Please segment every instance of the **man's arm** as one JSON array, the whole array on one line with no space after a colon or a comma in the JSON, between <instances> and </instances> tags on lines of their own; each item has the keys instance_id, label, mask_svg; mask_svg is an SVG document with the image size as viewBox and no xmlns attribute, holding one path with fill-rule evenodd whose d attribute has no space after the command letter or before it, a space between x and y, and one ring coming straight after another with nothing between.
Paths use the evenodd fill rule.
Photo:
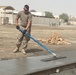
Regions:
<instances>
[{"instance_id":1,"label":"man's arm","mask_svg":"<svg viewBox=\"0 0 76 75\"><path fill-rule=\"evenodd\" d=\"M25 29L26 30L30 27L32 20L32 15L30 14L29 13L28 22Z\"/></svg>"},{"instance_id":2,"label":"man's arm","mask_svg":"<svg viewBox=\"0 0 76 75\"><path fill-rule=\"evenodd\" d=\"M28 21L28 22L25 29L26 30L30 27L31 23L31 21Z\"/></svg>"},{"instance_id":3,"label":"man's arm","mask_svg":"<svg viewBox=\"0 0 76 75\"><path fill-rule=\"evenodd\" d=\"M18 26L18 18L16 18L16 26Z\"/></svg>"},{"instance_id":4,"label":"man's arm","mask_svg":"<svg viewBox=\"0 0 76 75\"><path fill-rule=\"evenodd\" d=\"M20 28L18 24L18 18L16 18L16 29L19 29Z\"/></svg>"}]
</instances>

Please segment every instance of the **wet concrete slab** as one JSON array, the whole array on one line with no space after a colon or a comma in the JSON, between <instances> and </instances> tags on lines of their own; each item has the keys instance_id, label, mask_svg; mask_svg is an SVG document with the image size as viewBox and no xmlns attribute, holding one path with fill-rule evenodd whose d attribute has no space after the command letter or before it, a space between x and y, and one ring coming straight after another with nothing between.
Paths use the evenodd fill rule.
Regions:
<instances>
[{"instance_id":1,"label":"wet concrete slab","mask_svg":"<svg viewBox=\"0 0 76 75\"><path fill-rule=\"evenodd\" d=\"M76 63L76 51L75 50L73 51L68 51L57 54L59 56L66 56L67 58L55 60L54 61L42 62L44 61L40 61L45 58L50 58L53 56L51 54L39 56L28 57L19 59L15 59L7 60L0 61L0 75L25 75L37 72L50 69L53 68L66 65L74 63Z\"/></svg>"}]
</instances>

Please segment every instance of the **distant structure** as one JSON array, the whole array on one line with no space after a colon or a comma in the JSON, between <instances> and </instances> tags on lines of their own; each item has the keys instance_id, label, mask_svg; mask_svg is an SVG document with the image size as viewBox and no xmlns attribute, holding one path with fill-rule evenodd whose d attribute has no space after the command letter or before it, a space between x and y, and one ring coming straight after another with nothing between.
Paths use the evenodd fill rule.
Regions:
<instances>
[{"instance_id":1,"label":"distant structure","mask_svg":"<svg viewBox=\"0 0 76 75\"><path fill-rule=\"evenodd\" d=\"M41 17L45 17L45 13L43 12L32 12L30 13L34 16Z\"/></svg>"},{"instance_id":2,"label":"distant structure","mask_svg":"<svg viewBox=\"0 0 76 75\"><path fill-rule=\"evenodd\" d=\"M14 21L15 15L14 11L15 9L13 7L9 6L0 6L0 24L14 24L14 22L15 20Z\"/></svg>"}]
</instances>

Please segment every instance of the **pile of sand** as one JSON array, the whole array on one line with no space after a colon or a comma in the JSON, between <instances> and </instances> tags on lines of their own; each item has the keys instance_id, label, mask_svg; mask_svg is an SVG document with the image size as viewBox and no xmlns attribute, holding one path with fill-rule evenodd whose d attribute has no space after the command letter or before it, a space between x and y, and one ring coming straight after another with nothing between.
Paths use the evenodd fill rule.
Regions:
<instances>
[{"instance_id":1,"label":"pile of sand","mask_svg":"<svg viewBox=\"0 0 76 75\"><path fill-rule=\"evenodd\" d=\"M46 38L38 38L37 40L43 43L54 44L63 45L70 44L72 43L69 43L67 39L63 39L57 32L53 32L52 35L45 39Z\"/></svg>"}]
</instances>

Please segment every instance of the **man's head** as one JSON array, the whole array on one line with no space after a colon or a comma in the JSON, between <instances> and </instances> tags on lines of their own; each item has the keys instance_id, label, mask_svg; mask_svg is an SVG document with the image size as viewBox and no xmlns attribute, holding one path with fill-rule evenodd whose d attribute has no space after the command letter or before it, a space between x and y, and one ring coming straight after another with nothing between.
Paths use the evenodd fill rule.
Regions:
<instances>
[{"instance_id":1,"label":"man's head","mask_svg":"<svg viewBox=\"0 0 76 75\"><path fill-rule=\"evenodd\" d=\"M29 11L29 7L30 6L26 5L24 7L24 12L27 14Z\"/></svg>"}]
</instances>

